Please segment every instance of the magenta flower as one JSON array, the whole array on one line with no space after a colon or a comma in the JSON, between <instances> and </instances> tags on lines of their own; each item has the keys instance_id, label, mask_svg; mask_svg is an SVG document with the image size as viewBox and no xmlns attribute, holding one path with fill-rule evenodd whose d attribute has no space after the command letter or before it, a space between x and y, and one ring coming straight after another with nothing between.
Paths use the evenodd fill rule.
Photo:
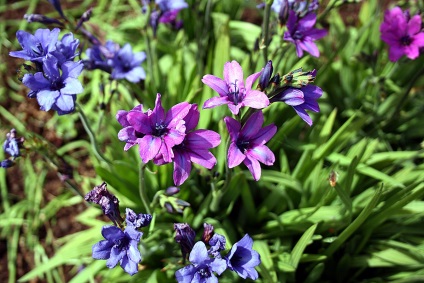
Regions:
<instances>
[{"instance_id":1,"label":"magenta flower","mask_svg":"<svg viewBox=\"0 0 424 283\"><path fill-rule=\"evenodd\" d=\"M295 11L290 11L288 20L287 25L288 31L284 33L284 39L291 42L295 44L296 48L296 52L298 57L303 57L303 50L311 54L312 56L319 57L320 53L314 41L324 37L328 32L324 29L316 29L313 27L316 22L316 15L313 13L308 13L304 17L298 18Z\"/></svg>"},{"instance_id":2,"label":"magenta flower","mask_svg":"<svg viewBox=\"0 0 424 283\"><path fill-rule=\"evenodd\" d=\"M174 106L166 113L161 104L161 96L158 92L156 100L155 108L144 113L140 111L130 111L126 117L129 124L138 133L145 136L137 139L137 143L139 144L139 150L140 156L143 162L146 163L156 157L162 156L164 163L171 162L174 155L172 149L174 146L182 143L184 139L186 130L184 118L188 113L191 105L185 101Z\"/></svg>"},{"instance_id":3,"label":"magenta flower","mask_svg":"<svg viewBox=\"0 0 424 283\"><path fill-rule=\"evenodd\" d=\"M273 152L264 144L267 142L273 137L277 130L275 125L271 124L261 129L264 120L262 112L258 111L249 117L244 126L242 127L240 123L231 117L225 117L224 120L230 135L231 141L227 157L229 169L237 166L242 162L247 166L253 177L257 182L260 178L261 174L261 168L259 162L269 166L274 164L275 158Z\"/></svg>"},{"instance_id":4,"label":"magenta flower","mask_svg":"<svg viewBox=\"0 0 424 283\"><path fill-rule=\"evenodd\" d=\"M128 119L128 115L129 111L121 110L119 110L116 115L116 119L123 127L124 128L120 130L118 134L118 139L122 141L126 142L124 149L126 151L136 144L138 144L141 138L145 135L141 133L136 131L133 126L129 123ZM143 113L142 107L141 103L130 111Z\"/></svg>"},{"instance_id":5,"label":"magenta flower","mask_svg":"<svg viewBox=\"0 0 424 283\"><path fill-rule=\"evenodd\" d=\"M385 12L384 20L380 27L381 39L389 45L389 60L393 62L398 61L404 54L410 59L416 59L419 55L419 49L424 46L424 34L421 28L422 21L420 15L416 15L411 18L410 19L409 12L402 12L401 8L397 7Z\"/></svg>"},{"instance_id":6,"label":"magenta flower","mask_svg":"<svg viewBox=\"0 0 424 283\"><path fill-rule=\"evenodd\" d=\"M252 90L252 84L257 80L263 71L250 75L246 80L246 86L244 83L243 71L238 62L233 61L231 62L227 62L224 67L224 80L212 75L205 75L201 81L219 93L219 97L213 97L207 100L203 105L203 109L212 108L220 105L227 104L230 110L234 115L238 114L241 107L246 106L251 107L256 109L260 109L268 106L269 102L268 98L263 92L256 90Z\"/></svg>"},{"instance_id":7,"label":"magenta flower","mask_svg":"<svg viewBox=\"0 0 424 283\"><path fill-rule=\"evenodd\" d=\"M216 163L216 158L209 151L209 149L218 146L221 142L219 134L213 131L200 129L198 130L193 130L198 124L200 114L197 108L197 104L193 104L184 119L187 132L183 142L173 148L174 156L174 171L173 176L175 185L180 186L187 179L190 174L192 166L192 162L200 165L208 169L212 169Z\"/></svg>"}]
</instances>

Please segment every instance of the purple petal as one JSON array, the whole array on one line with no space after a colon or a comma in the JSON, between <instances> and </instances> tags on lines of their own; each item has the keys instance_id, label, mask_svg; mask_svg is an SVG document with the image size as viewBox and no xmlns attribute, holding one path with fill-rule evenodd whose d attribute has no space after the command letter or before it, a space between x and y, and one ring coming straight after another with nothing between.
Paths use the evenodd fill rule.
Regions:
<instances>
[{"instance_id":1,"label":"purple petal","mask_svg":"<svg viewBox=\"0 0 424 283\"><path fill-rule=\"evenodd\" d=\"M196 130L187 134L185 138L185 142L186 146L193 150L200 149L206 149L213 148L219 145L221 141L220 136L219 134L213 131L209 130L205 130L201 129L202 130Z\"/></svg>"},{"instance_id":2,"label":"purple petal","mask_svg":"<svg viewBox=\"0 0 424 283\"><path fill-rule=\"evenodd\" d=\"M65 86L59 91L63 94L70 94L68 95L74 94L78 94L84 91L82 85L78 79L70 77L69 77L64 80L64 82Z\"/></svg>"},{"instance_id":3,"label":"purple petal","mask_svg":"<svg viewBox=\"0 0 424 283\"><path fill-rule=\"evenodd\" d=\"M127 119L127 114L130 112L123 110L118 110L116 117L117 121L122 125L120 126L126 127L130 126Z\"/></svg>"},{"instance_id":4,"label":"purple petal","mask_svg":"<svg viewBox=\"0 0 424 283\"><path fill-rule=\"evenodd\" d=\"M106 265L108 268L112 268L116 266L120 260L124 257L126 253L125 249L120 248L115 246L113 246L111 250L110 256L106 263Z\"/></svg>"},{"instance_id":5,"label":"purple petal","mask_svg":"<svg viewBox=\"0 0 424 283\"><path fill-rule=\"evenodd\" d=\"M208 169L212 169L216 164L216 158L207 150L197 150L196 152L192 151L188 153L190 158L191 162L198 164Z\"/></svg>"},{"instance_id":6,"label":"purple petal","mask_svg":"<svg viewBox=\"0 0 424 283\"><path fill-rule=\"evenodd\" d=\"M248 77L247 76L246 83L246 92L249 92L251 89L253 84L261 75L263 71L263 70L259 72L253 74Z\"/></svg>"},{"instance_id":7,"label":"purple petal","mask_svg":"<svg viewBox=\"0 0 424 283\"><path fill-rule=\"evenodd\" d=\"M74 99L73 96L69 95L61 95L57 98L56 103L56 105L61 111L69 113L70 112L74 111L75 105Z\"/></svg>"},{"instance_id":8,"label":"purple petal","mask_svg":"<svg viewBox=\"0 0 424 283\"><path fill-rule=\"evenodd\" d=\"M267 107L269 104L269 100L265 93L262 92L257 90L252 90L248 92L243 100L242 105L250 107L256 109L261 109Z\"/></svg>"},{"instance_id":9,"label":"purple petal","mask_svg":"<svg viewBox=\"0 0 424 283\"><path fill-rule=\"evenodd\" d=\"M239 90L244 89L244 83L243 72L242 68L239 63L235 61L230 61L232 62L227 62L224 66L224 79L227 84L228 85L233 84L237 82L237 86Z\"/></svg>"},{"instance_id":10,"label":"purple petal","mask_svg":"<svg viewBox=\"0 0 424 283\"><path fill-rule=\"evenodd\" d=\"M127 116L128 123L132 126L133 126L136 131L145 134L150 134L152 133L152 129L150 125L149 117L144 113L136 111L130 111Z\"/></svg>"},{"instance_id":11,"label":"purple petal","mask_svg":"<svg viewBox=\"0 0 424 283\"><path fill-rule=\"evenodd\" d=\"M282 101L288 105L292 106L296 106L304 103L305 101L304 97L304 93L302 90L293 88L289 88L276 96L274 100Z\"/></svg>"},{"instance_id":12,"label":"purple petal","mask_svg":"<svg viewBox=\"0 0 424 283\"><path fill-rule=\"evenodd\" d=\"M240 150L235 143L232 142L229 147L228 152L227 159L229 168L233 168L237 166L242 162L244 161L246 157Z\"/></svg>"},{"instance_id":13,"label":"purple petal","mask_svg":"<svg viewBox=\"0 0 424 283\"><path fill-rule=\"evenodd\" d=\"M246 155L246 159L243 162L247 167L251 173L255 181L257 181L260 179L261 175L261 168L259 162L255 159L251 157L247 156Z\"/></svg>"},{"instance_id":14,"label":"purple petal","mask_svg":"<svg viewBox=\"0 0 424 283\"><path fill-rule=\"evenodd\" d=\"M267 146L263 145L258 145L260 146L255 146L254 148L250 149L246 152L246 155L251 157L266 165L270 166L274 164L275 160L275 157L273 153Z\"/></svg>"},{"instance_id":15,"label":"purple petal","mask_svg":"<svg viewBox=\"0 0 424 283\"><path fill-rule=\"evenodd\" d=\"M212 75L206 75L202 78L202 82L210 87L217 92L222 97L226 97L229 91L228 88L227 83L223 80L222 79Z\"/></svg>"},{"instance_id":16,"label":"purple petal","mask_svg":"<svg viewBox=\"0 0 424 283\"><path fill-rule=\"evenodd\" d=\"M60 93L59 91L42 90L37 93L37 100L40 106L40 109L44 111L49 111L52 107L55 102L57 97L59 97Z\"/></svg>"},{"instance_id":17,"label":"purple petal","mask_svg":"<svg viewBox=\"0 0 424 283\"><path fill-rule=\"evenodd\" d=\"M408 25L408 34L412 35L415 34L419 33L421 30L421 25L422 23L420 15L415 15L409 20Z\"/></svg>"},{"instance_id":18,"label":"purple petal","mask_svg":"<svg viewBox=\"0 0 424 283\"><path fill-rule=\"evenodd\" d=\"M313 124L312 120L305 110L300 106L295 106L293 107L297 114L310 126Z\"/></svg>"},{"instance_id":19,"label":"purple petal","mask_svg":"<svg viewBox=\"0 0 424 283\"><path fill-rule=\"evenodd\" d=\"M182 102L174 106L167 112L165 120L165 124L168 124L168 128L170 128L175 127L177 123L178 123L185 118L184 117L188 114L191 107L191 104L190 104L186 102Z\"/></svg>"},{"instance_id":20,"label":"purple petal","mask_svg":"<svg viewBox=\"0 0 424 283\"><path fill-rule=\"evenodd\" d=\"M92 250L92 257L95 259L102 259L102 260L106 259L110 257L110 251L114 244L113 243L106 240L103 240L93 245Z\"/></svg>"},{"instance_id":21,"label":"purple petal","mask_svg":"<svg viewBox=\"0 0 424 283\"><path fill-rule=\"evenodd\" d=\"M151 160L158 154L160 149L162 145L162 140L159 138L155 137L151 135L147 135L140 139L139 140L139 153L141 158L144 163L146 163Z\"/></svg>"},{"instance_id":22,"label":"purple petal","mask_svg":"<svg viewBox=\"0 0 424 283\"><path fill-rule=\"evenodd\" d=\"M318 49L316 45L313 41L306 39L304 41L300 41L299 44L300 47L304 50L311 54L311 55L315 57L319 57L320 54Z\"/></svg>"},{"instance_id":23,"label":"purple petal","mask_svg":"<svg viewBox=\"0 0 424 283\"><path fill-rule=\"evenodd\" d=\"M313 28L316 22L316 15L313 13L311 12L307 14L298 21L298 25L305 29L305 30Z\"/></svg>"},{"instance_id":24,"label":"purple petal","mask_svg":"<svg viewBox=\"0 0 424 283\"><path fill-rule=\"evenodd\" d=\"M124 256L121 261L120 264L123 269L130 275L132 276L138 272L138 261L134 261L130 260L127 256Z\"/></svg>"},{"instance_id":25,"label":"purple petal","mask_svg":"<svg viewBox=\"0 0 424 283\"><path fill-rule=\"evenodd\" d=\"M193 265L189 265L182 268L180 269L175 272L175 276L178 283L188 283L192 282L194 275L197 271L197 270Z\"/></svg>"},{"instance_id":26,"label":"purple petal","mask_svg":"<svg viewBox=\"0 0 424 283\"><path fill-rule=\"evenodd\" d=\"M251 140L251 142L257 145L265 144L267 142L274 136L277 130L277 127L273 124L271 124L267 126L259 130L259 131Z\"/></svg>"},{"instance_id":27,"label":"purple petal","mask_svg":"<svg viewBox=\"0 0 424 283\"><path fill-rule=\"evenodd\" d=\"M257 134L261 128L262 125L264 121L264 117L263 116L262 111L257 111L250 116L243 127L239 135L241 140L249 140Z\"/></svg>"},{"instance_id":28,"label":"purple petal","mask_svg":"<svg viewBox=\"0 0 424 283\"><path fill-rule=\"evenodd\" d=\"M132 126L128 126L122 129L118 132L118 139L121 141L127 142L129 140L134 140L138 137L135 136L135 131L133 127Z\"/></svg>"},{"instance_id":29,"label":"purple petal","mask_svg":"<svg viewBox=\"0 0 424 283\"><path fill-rule=\"evenodd\" d=\"M190 158L187 153L182 152L178 151L175 151L174 158L174 168L173 175L174 183L177 187L184 183L187 178L189 177L191 170L191 165Z\"/></svg>"},{"instance_id":30,"label":"purple petal","mask_svg":"<svg viewBox=\"0 0 424 283\"><path fill-rule=\"evenodd\" d=\"M122 230L115 226L104 226L102 229L101 233L104 238L110 241L114 241L116 239L122 238L124 237L124 233Z\"/></svg>"},{"instance_id":31,"label":"purple petal","mask_svg":"<svg viewBox=\"0 0 424 283\"><path fill-rule=\"evenodd\" d=\"M188 132L192 130L198 125L200 114L197 104L191 104L191 107L189 111L185 117L184 118L186 129L187 133Z\"/></svg>"},{"instance_id":32,"label":"purple petal","mask_svg":"<svg viewBox=\"0 0 424 283\"><path fill-rule=\"evenodd\" d=\"M152 112L150 116L149 115L151 126L154 126L158 124L162 124L162 123L165 119L165 111L161 103L161 94L159 93L157 93L157 95L155 103L155 107Z\"/></svg>"},{"instance_id":33,"label":"purple petal","mask_svg":"<svg viewBox=\"0 0 424 283\"><path fill-rule=\"evenodd\" d=\"M81 73L84 67L83 63L79 61L80 62L67 61L61 65L61 68L63 72L62 76L66 78L67 77L77 78Z\"/></svg>"},{"instance_id":34,"label":"purple petal","mask_svg":"<svg viewBox=\"0 0 424 283\"><path fill-rule=\"evenodd\" d=\"M229 133L230 137L232 141L237 141L241 128L241 124L237 121L234 119L230 117L225 117L224 120L225 124L226 122L227 129Z\"/></svg>"},{"instance_id":35,"label":"purple petal","mask_svg":"<svg viewBox=\"0 0 424 283\"><path fill-rule=\"evenodd\" d=\"M23 78L22 83L29 88L34 91L38 91L44 89L49 89L50 87L50 83L44 76L42 72L38 72L33 75L31 74L25 74Z\"/></svg>"},{"instance_id":36,"label":"purple petal","mask_svg":"<svg viewBox=\"0 0 424 283\"><path fill-rule=\"evenodd\" d=\"M202 264L206 261L209 260L209 256L205 245L203 242L199 241L194 246L191 252L190 251L189 261L194 264Z\"/></svg>"},{"instance_id":37,"label":"purple petal","mask_svg":"<svg viewBox=\"0 0 424 283\"><path fill-rule=\"evenodd\" d=\"M230 103L228 96L223 97L219 97L215 96L205 101L204 106L203 104L203 109L213 108L221 105Z\"/></svg>"}]
</instances>

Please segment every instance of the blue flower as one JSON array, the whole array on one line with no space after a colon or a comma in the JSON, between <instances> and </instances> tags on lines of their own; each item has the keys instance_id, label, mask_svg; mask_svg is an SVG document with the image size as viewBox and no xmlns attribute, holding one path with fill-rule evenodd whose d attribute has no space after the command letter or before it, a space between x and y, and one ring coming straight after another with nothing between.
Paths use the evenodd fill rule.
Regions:
<instances>
[{"instance_id":1,"label":"blue flower","mask_svg":"<svg viewBox=\"0 0 424 283\"><path fill-rule=\"evenodd\" d=\"M152 219L152 215L148 214L144 214L140 213L141 214L136 214L132 209L126 208L126 221L127 227L130 226L134 227L136 229L149 225Z\"/></svg>"},{"instance_id":2,"label":"blue flower","mask_svg":"<svg viewBox=\"0 0 424 283\"><path fill-rule=\"evenodd\" d=\"M83 64L80 62L67 61L61 65L59 70L58 59L52 55L48 55L43 62L43 72L38 72L34 74L26 74L21 82L32 90L28 95L28 97L32 98L36 97L40 106L40 110L48 111L52 109L57 111L59 115L67 114L73 112L75 107L76 94L83 92L83 87L77 78L80 74L83 68Z\"/></svg>"},{"instance_id":3,"label":"blue flower","mask_svg":"<svg viewBox=\"0 0 424 283\"><path fill-rule=\"evenodd\" d=\"M37 62L41 64L45 56L56 49L56 44L60 30L61 29L55 28L51 31L48 29L38 29L33 35L25 31L19 30L16 34L17 39L23 49L24 50L18 51L13 51L9 53L10 56L24 59L30 61Z\"/></svg>"},{"instance_id":4,"label":"blue flower","mask_svg":"<svg viewBox=\"0 0 424 283\"><path fill-rule=\"evenodd\" d=\"M313 123L311 118L305 110L309 110L315 112L319 112L320 110L317 99L321 97L323 93L322 89L314 85L308 85L300 88L296 88L290 87L286 88L280 93L275 96L271 99L271 102L276 102L280 101L285 103L293 108L296 112L310 127Z\"/></svg>"},{"instance_id":5,"label":"blue flower","mask_svg":"<svg viewBox=\"0 0 424 283\"><path fill-rule=\"evenodd\" d=\"M129 226L123 231L115 226L104 226L102 229L102 234L105 239L95 244L92 249L92 257L96 259L107 259L106 266L109 268L114 268L119 262L121 266L128 274L133 275L138 272L138 264L141 259L140 253L138 249L138 244L141 238L142 232L135 231L134 227Z\"/></svg>"},{"instance_id":6,"label":"blue flower","mask_svg":"<svg viewBox=\"0 0 424 283\"><path fill-rule=\"evenodd\" d=\"M226 242L226 238L223 236L219 234L215 233L209 241L210 248L208 252L214 257L219 258L221 258L221 254L219 253L224 250L225 250Z\"/></svg>"},{"instance_id":7,"label":"blue flower","mask_svg":"<svg viewBox=\"0 0 424 283\"><path fill-rule=\"evenodd\" d=\"M249 278L255 281L258 277L258 272L253 268L261 263L261 262L259 253L252 249L253 243L252 239L247 233L241 240L234 244L227 256L225 257L230 270L235 271L238 275L244 279Z\"/></svg>"},{"instance_id":8,"label":"blue flower","mask_svg":"<svg viewBox=\"0 0 424 283\"><path fill-rule=\"evenodd\" d=\"M226 270L227 266L226 260L218 258L210 258L206 247L203 242L199 241L194 246L190 254L189 260L192 264L176 271L175 275L178 283L189 283L193 282L202 283L214 283L219 281L214 274L214 272L220 275Z\"/></svg>"},{"instance_id":9,"label":"blue flower","mask_svg":"<svg viewBox=\"0 0 424 283\"><path fill-rule=\"evenodd\" d=\"M9 159L6 159L0 162L0 167L3 168L9 168L13 166L14 164L14 162L13 161Z\"/></svg>"},{"instance_id":10,"label":"blue flower","mask_svg":"<svg viewBox=\"0 0 424 283\"><path fill-rule=\"evenodd\" d=\"M61 65L65 62L67 61L71 61L79 54L76 51L78 47L79 43L79 40L74 38L73 34L72 33L68 33L63 36L61 40L56 43L56 50L52 51L52 53L58 60L59 65Z\"/></svg>"},{"instance_id":11,"label":"blue flower","mask_svg":"<svg viewBox=\"0 0 424 283\"><path fill-rule=\"evenodd\" d=\"M146 54L143 52L133 53L132 50L131 45L127 43L116 53L113 59L109 59L108 63L113 69L111 75L112 79L126 79L131 82L136 83L145 78L146 75L144 69L140 65L146 58Z\"/></svg>"},{"instance_id":12,"label":"blue flower","mask_svg":"<svg viewBox=\"0 0 424 283\"><path fill-rule=\"evenodd\" d=\"M120 48L118 44L112 41L107 41L104 45L96 44L86 50L86 53L89 59L88 60L84 60L84 64L87 69L91 70L95 69L99 69L109 73L113 72L112 71L112 67L108 63L109 60L114 58L115 54Z\"/></svg>"},{"instance_id":13,"label":"blue flower","mask_svg":"<svg viewBox=\"0 0 424 283\"><path fill-rule=\"evenodd\" d=\"M6 135L6 139L3 145L3 150L13 158L19 157L20 155L20 148L21 148L24 141L24 137L18 138L17 138L15 129L11 129L11 131Z\"/></svg>"}]
</instances>

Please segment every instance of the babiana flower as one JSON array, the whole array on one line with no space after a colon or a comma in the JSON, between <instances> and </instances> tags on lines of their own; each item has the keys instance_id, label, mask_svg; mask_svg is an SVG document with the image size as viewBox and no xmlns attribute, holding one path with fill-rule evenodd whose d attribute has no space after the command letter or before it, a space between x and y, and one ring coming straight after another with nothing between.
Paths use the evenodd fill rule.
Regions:
<instances>
[{"instance_id":1,"label":"babiana flower","mask_svg":"<svg viewBox=\"0 0 424 283\"><path fill-rule=\"evenodd\" d=\"M253 74L246 78L246 83L244 83L243 70L239 63L235 61L231 62L227 62L224 66L224 80L213 75L205 75L202 80L202 82L210 87L217 92L218 92L219 96L208 99L203 105L203 109L212 108L220 105L227 104L231 112L236 116L239 112L240 108L245 106L257 109L259 109L269 106L269 100L265 93L252 89L252 84L258 79L262 72L262 71Z\"/></svg>"},{"instance_id":2,"label":"babiana flower","mask_svg":"<svg viewBox=\"0 0 424 283\"><path fill-rule=\"evenodd\" d=\"M389 45L389 60L394 62L400 59L404 54L410 59L416 59L420 54L420 48L424 47L424 33L422 30L422 24L421 15L416 15L410 18L409 11L403 12L399 6L386 11L384 16L384 20L380 27L381 39Z\"/></svg>"},{"instance_id":3,"label":"babiana flower","mask_svg":"<svg viewBox=\"0 0 424 283\"><path fill-rule=\"evenodd\" d=\"M294 11L290 11L287 24L288 31L284 33L284 40L289 41L295 44L297 56L302 58L303 54L303 50L309 53L315 57L319 57L320 53L314 41L324 37L328 32L324 29L315 29L314 26L316 22L316 14L310 12L300 19Z\"/></svg>"},{"instance_id":4,"label":"babiana flower","mask_svg":"<svg viewBox=\"0 0 424 283\"><path fill-rule=\"evenodd\" d=\"M140 65L146 58L146 53L142 52L133 53L131 45L127 43L122 48L117 51L112 59L109 59L108 63L112 68L111 79L125 79L131 82L136 83L140 81L140 80L144 80L146 75L144 69Z\"/></svg>"},{"instance_id":5,"label":"babiana flower","mask_svg":"<svg viewBox=\"0 0 424 283\"><path fill-rule=\"evenodd\" d=\"M104 226L102 229L102 235L106 239L99 242L92 247L92 257L96 259L107 259L106 266L109 268L114 268L119 262L121 267L129 274L133 275L138 272L138 264L141 260L141 256L138 248L138 244L143 234L144 233L138 231L132 226L127 226L124 231L115 226Z\"/></svg>"},{"instance_id":6,"label":"babiana flower","mask_svg":"<svg viewBox=\"0 0 424 283\"><path fill-rule=\"evenodd\" d=\"M250 116L243 126L236 120L230 117L225 117L224 119L230 136L231 142L228 151L227 159L229 168L232 168L237 166L243 162L247 166L253 177L257 182L260 178L261 174L261 168L259 162L269 166L275 162L275 157L273 153L265 144L267 142L273 137L277 130L275 125L271 124L263 128L261 128L264 121L263 115L261 111L258 111Z\"/></svg>"},{"instance_id":7,"label":"babiana flower","mask_svg":"<svg viewBox=\"0 0 424 283\"><path fill-rule=\"evenodd\" d=\"M258 252L252 249L253 245L253 240L247 233L241 240L235 243L232 247L230 251L225 258L229 269L236 272L238 275L244 279L249 278L255 281L258 277L258 273L254 268L261 263L260 256Z\"/></svg>"}]
</instances>

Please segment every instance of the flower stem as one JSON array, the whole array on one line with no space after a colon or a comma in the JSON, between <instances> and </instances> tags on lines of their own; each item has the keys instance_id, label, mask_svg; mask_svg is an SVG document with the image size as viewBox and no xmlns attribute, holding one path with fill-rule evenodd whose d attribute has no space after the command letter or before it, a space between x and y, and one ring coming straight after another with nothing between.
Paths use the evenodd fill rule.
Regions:
<instances>
[{"instance_id":1,"label":"flower stem","mask_svg":"<svg viewBox=\"0 0 424 283\"><path fill-rule=\"evenodd\" d=\"M263 49L264 61L267 62L268 60L268 53L269 33L269 25L271 6L273 2L272 0L270 1L266 1L265 8L263 23L263 43L264 45Z\"/></svg>"},{"instance_id":2,"label":"flower stem","mask_svg":"<svg viewBox=\"0 0 424 283\"><path fill-rule=\"evenodd\" d=\"M93 131L90 126L86 117L80 105L76 103L76 108L77 112L85 130L89 137L93 152L97 159L106 163L109 164L111 163L100 151L98 147L96 139Z\"/></svg>"},{"instance_id":3,"label":"flower stem","mask_svg":"<svg viewBox=\"0 0 424 283\"><path fill-rule=\"evenodd\" d=\"M142 162L140 163L139 176L139 194L147 213L151 215L151 211L147 194L146 193L146 189L144 173L145 173L146 165L146 164Z\"/></svg>"}]
</instances>

